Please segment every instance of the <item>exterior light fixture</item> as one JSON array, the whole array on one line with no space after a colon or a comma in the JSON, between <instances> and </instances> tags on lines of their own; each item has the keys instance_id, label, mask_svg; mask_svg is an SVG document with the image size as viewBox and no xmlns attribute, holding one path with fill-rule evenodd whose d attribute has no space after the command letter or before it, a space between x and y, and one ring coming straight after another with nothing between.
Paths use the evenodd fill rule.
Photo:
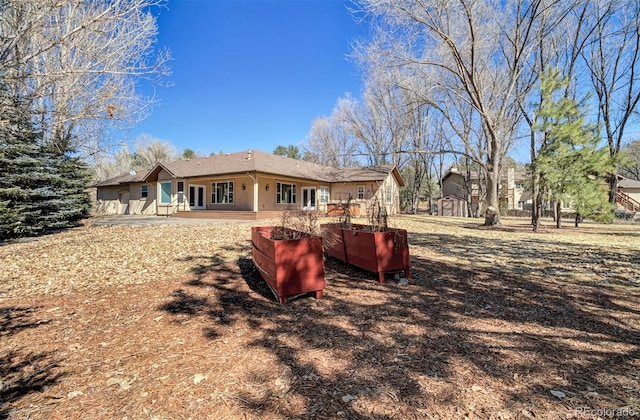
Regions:
<instances>
[{"instance_id":1,"label":"exterior light fixture","mask_svg":"<svg viewBox=\"0 0 640 420\"><path fill-rule=\"evenodd\" d=\"M269 187L270 188L268 183L265 188L266 191L269 191Z\"/></svg>"}]
</instances>

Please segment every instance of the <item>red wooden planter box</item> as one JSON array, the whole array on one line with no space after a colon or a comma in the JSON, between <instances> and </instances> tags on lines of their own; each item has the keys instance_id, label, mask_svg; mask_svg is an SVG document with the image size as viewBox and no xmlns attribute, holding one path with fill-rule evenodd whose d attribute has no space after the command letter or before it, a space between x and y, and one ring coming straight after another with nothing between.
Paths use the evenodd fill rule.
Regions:
<instances>
[{"instance_id":1,"label":"red wooden planter box","mask_svg":"<svg viewBox=\"0 0 640 420\"><path fill-rule=\"evenodd\" d=\"M287 297L293 296L305 293L315 292L315 297L321 300L325 286L325 277L322 239L318 237L311 238L275 240L269 238L274 227L252 227L252 258L254 263L261 275L276 295L280 303L286 303Z\"/></svg>"},{"instance_id":2,"label":"red wooden planter box","mask_svg":"<svg viewBox=\"0 0 640 420\"><path fill-rule=\"evenodd\" d=\"M379 281L384 284L386 272L403 271L406 278L410 280L410 257L406 230L391 228L381 232L371 232L366 225L351 224L351 228L345 228L330 224L321 225L326 253L345 262L370 271L378 273Z\"/></svg>"},{"instance_id":3,"label":"red wooden planter box","mask_svg":"<svg viewBox=\"0 0 640 420\"><path fill-rule=\"evenodd\" d=\"M325 253L346 263L347 261L347 256L344 244L343 233L344 229L338 225L330 224L322 224L321 227L322 237Z\"/></svg>"}]
</instances>

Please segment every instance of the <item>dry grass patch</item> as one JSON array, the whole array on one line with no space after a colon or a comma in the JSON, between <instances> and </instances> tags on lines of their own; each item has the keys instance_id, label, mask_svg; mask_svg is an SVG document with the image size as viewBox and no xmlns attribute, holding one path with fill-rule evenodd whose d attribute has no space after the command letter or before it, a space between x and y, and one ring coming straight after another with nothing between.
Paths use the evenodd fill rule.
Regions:
<instances>
[{"instance_id":1,"label":"dry grass patch","mask_svg":"<svg viewBox=\"0 0 640 420\"><path fill-rule=\"evenodd\" d=\"M394 226L408 229L414 281L408 286L377 283L376 276L328 259L325 300L302 297L280 306L248 260L251 223L142 227L87 227L26 242L0 246L0 418L400 418L573 418L583 414L640 413L640 231L639 225L586 226L532 234L521 220L507 220L502 230L479 230L476 220L409 216L393 219Z\"/></svg>"}]
</instances>

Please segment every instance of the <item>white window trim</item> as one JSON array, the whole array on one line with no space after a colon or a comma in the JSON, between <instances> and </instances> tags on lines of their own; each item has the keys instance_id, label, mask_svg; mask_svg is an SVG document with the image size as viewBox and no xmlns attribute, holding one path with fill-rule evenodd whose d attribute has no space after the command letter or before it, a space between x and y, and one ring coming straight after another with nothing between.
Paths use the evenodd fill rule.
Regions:
<instances>
[{"instance_id":1,"label":"white window trim","mask_svg":"<svg viewBox=\"0 0 640 420\"><path fill-rule=\"evenodd\" d=\"M159 201L160 205L171 205L171 204L173 200L173 185L172 181L163 181L159 183L160 187L160 199ZM169 195L169 200L168 202L164 202L163 185L167 185L165 184L170 184Z\"/></svg>"},{"instance_id":2,"label":"white window trim","mask_svg":"<svg viewBox=\"0 0 640 420\"><path fill-rule=\"evenodd\" d=\"M230 205L234 204L234 196L235 190L234 181L216 181L211 184L212 189L211 193L212 205ZM218 194L217 196L218 188L217 190L218 184L227 184L227 192L228 202L218 202Z\"/></svg>"},{"instance_id":3,"label":"white window trim","mask_svg":"<svg viewBox=\"0 0 640 420\"><path fill-rule=\"evenodd\" d=\"M320 204L328 204L330 200L330 191L329 187L325 186L320 186L318 189L318 199Z\"/></svg>"},{"instance_id":4,"label":"white window trim","mask_svg":"<svg viewBox=\"0 0 640 420\"><path fill-rule=\"evenodd\" d=\"M365 198L365 186L358 186L358 191L357 196L359 200L364 200Z\"/></svg>"},{"instance_id":5,"label":"white window trim","mask_svg":"<svg viewBox=\"0 0 640 420\"><path fill-rule=\"evenodd\" d=\"M293 183L276 182L276 204L282 204L287 205L296 204L297 200L297 185ZM287 185L291 187L291 193L290 197L292 199L288 202L282 202L281 195L282 185Z\"/></svg>"}]
</instances>

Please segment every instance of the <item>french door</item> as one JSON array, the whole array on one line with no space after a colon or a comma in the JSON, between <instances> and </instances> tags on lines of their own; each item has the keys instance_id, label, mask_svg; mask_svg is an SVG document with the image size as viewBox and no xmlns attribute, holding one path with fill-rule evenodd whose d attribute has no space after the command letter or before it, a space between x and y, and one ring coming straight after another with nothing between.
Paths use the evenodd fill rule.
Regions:
<instances>
[{"instance_id":1,"label":"french door","mask_svg":"<svg viewBox=\"0 0 640 420\"><path fill-rule=\"evenodd\" d=\"M199 185L189 185L189 205L191 210L203 210L206 208L205 201L205 186Z\"/></svg>"},{"instance_id":2,"label":"french door","mask_svg":"<svg viewBox=\"0 0 640 420\"><path fill-rule=\"evenodd\" d=\"M316 187L302 187L302 210L316 210Z\"/></svg>"}]
</instances>

